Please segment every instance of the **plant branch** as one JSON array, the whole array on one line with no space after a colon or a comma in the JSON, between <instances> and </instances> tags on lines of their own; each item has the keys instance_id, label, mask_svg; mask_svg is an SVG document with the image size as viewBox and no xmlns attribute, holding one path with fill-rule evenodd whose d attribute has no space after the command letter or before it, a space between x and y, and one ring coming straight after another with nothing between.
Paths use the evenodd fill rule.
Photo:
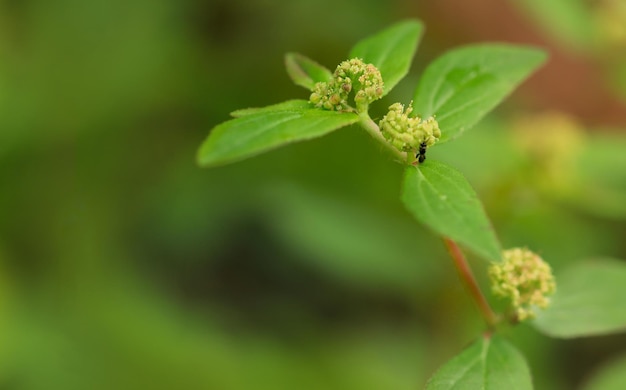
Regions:
<instances>
[{"instance_id":1,"label":"plant branch","mask_svg":"<svg viewBox=\"0 0 626 390\"><path fill-rule=\"evenodd\" d=\"M359 124L375 139L385 146L389 151L393 153L398 160L403 163L407 161L407 153L400 151L394 147L385 139L380 131L379 126L371 119L366 111L361 111L358 115L360 119Z\"/></svg>"},{"instance_id":2,"label":"plant branch","mask_svg":"<svg viewBox=\"0 0 626 390\"><path fill-rule=\"evenodd\" d=\"M456 243L452 240L446 237L443 239L447 249L453 260L454 264L470 295L473 299L487 324L490 329L494 329L497 322L497 317L491 308L488 302L480 289L464 255Z\"/></svg>"}]
</instances>

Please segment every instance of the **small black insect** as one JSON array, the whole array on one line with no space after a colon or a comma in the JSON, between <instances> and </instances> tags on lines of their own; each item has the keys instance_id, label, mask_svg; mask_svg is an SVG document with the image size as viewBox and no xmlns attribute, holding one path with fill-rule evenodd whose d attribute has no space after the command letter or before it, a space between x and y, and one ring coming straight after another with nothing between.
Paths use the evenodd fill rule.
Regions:
<instances>
[{"instance_id":1,"label":"small black insect","mask_svg":"<svg viewBox=\"0 0 626 390\"><path fill-rule=\"evenodd\" d=\"M416 158L418 158L419 163L421 163L425 161L426 157L426 152L427 146L426 142L422 142L421 144L420 142L418 153L416 156Z\"/></svg>"}]
</instances>

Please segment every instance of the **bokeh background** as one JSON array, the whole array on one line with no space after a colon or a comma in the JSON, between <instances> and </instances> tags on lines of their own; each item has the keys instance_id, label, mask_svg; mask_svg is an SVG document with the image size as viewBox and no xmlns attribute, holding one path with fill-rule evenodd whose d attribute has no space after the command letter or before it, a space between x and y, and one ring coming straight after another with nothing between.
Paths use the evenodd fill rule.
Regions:
<instances>
[{"instance_id":1,"label":"bokeh background","mask_svg":"<svg viewBox=\"0 0 626 390\"><path fill-rule=\"evenodd\" d=\"M478 191L505 247L529 246L558 270L574 261L598 257L626 258L626 8L623 1L541 0L336 1L208 0L0 0L0 389L328 389L419 389L436 369L474 339L483 329L479 315L464 292L439 238L410 219L399 201L401 170L363 131L353 126L314 141L294 145L230 166L206 170L195 166L195 152L213 126L227 119L234 109L272 104L291 98L307 98L307 91L292 85L283 68L284 52L298 51L333 69L358 40L404 18L420 18L427 27L410 75L383 101L374 106L374 117L395 101L409 102L423 67L449 48L472 42L500 41L541 46L550 53L550 61L497 110L457 140L429 151L429 158L445 160L463 172ZM527 357L537 389L583 389L597 371L626 354L625 336L553 341L523 324L508 335ZM469 256L484 287L485 261Z\"/></svg>"}]
</instances>

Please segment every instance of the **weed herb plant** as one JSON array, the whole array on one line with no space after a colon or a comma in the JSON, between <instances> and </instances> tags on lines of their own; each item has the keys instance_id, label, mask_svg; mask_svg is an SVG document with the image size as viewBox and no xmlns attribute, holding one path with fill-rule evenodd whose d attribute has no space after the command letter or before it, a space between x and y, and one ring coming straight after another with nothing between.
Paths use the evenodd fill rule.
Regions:
<instances>
[{"instance_id":1,"label":"weed herb plant","mask_svg":"<svg viewBox=\"0 0 626 390\"><path fill-rule=\"evenodd\" d=\"M526 362L516 348L499 335L498 329L503 325L528 320L541 332L550 336L563 338L596 335L626 330L626 314L619 299L626 296L626 267L616 260L606 259L576 265L557 277L558 288L549 265L527 248L515 248L503 251L484 209L474 190L461 173L453 167L426 157L428 149L455 139L485 116L546 60L546 54L537 48L500 44L470 45L450 51L432 62L423 73L411 103L393 103L378 124L368 115L369 106L389 92L408 72L423 29L419 21L409 20L397 24L358 43L351 51L348 59L339 64L333 72L301 54L291 53L286 55L287 72L295 83L310 91L309 100L291 100L266 107L239 110L232 113L234 118L216 126L198 150L197 161L201 166L210 167L239 161L290 143L319 137L348 125L357 124L383 145L404 168L401 198L408 211L420 222L442 237L457 270L486 323L486 330L477 341L440 368L426 385L426 389L479 388L532 389L532 381ZM461 245L490 262L489 273L494 295L509 301L508 309L503 313L495 314L477 283L461 249Z\"/></svg>"}]
</instances>

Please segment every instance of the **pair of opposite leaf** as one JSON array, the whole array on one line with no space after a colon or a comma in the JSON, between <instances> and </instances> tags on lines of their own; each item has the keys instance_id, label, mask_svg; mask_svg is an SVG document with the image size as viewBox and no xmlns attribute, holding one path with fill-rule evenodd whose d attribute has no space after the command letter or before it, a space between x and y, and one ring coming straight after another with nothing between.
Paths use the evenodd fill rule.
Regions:
<instances>
[{"instance_id":1,"label":"pair of opposite leaf","mask_svg":"<svg viewBox=\"0 0 626 390\"><path fill-rule=\"evenodd\" d=\"M204 167L221 165L241 160L276 148L286 144L319 137L343 127L363 120L358 114L367 115L368 104L385 95L407 74L423 28L420 22L412 20L397 24L388 29L357 44L349 54L352 59L360 58L362 62L346 61L337 68L336 75L313 61L301 55L291 53L286 56L287 71L296 84L311 90L311 103L304 100L291 100L268 107L239 110L232 114L236 118L215 126L197 154L197 162ZM352 102L347 98L352 93Z\"/></svg>"},{"instance_id":2,"label":"pair of opposite leaf","mask_svg":"<svg viewBox=\"0 0 626 390\"><path fill-rule=\"evenodd\" d=\"M315 138L360 121L359 113L367 115L367 104L389 93L408 72L423 30L422 24L415 20L408 20L394 25L358 43L350 52L349 57L361 59L364 69L361 75L349 75L341 64L337 70L344 73L334 77L330 71L302 55L291 53L286 56L287 71L295 83L313 91L311 98L315 105L303 100L292 100L262 108L238 110L232 114L236 118L215 126L197 153L197 162L204 167L221 165L245 159L290 143ZM413 104L403 113L413 120L409 113L418 113L425 118L435 117L442 133L440 143L454 138L473 125L492 109L545 60L545 53L534 48L496 44L467 46L449 52L432 62L427 68L414 95ZM396 141L396 145L404 149L418 149L420 134L415 134L404 146ZM346 110L350 104L343 99L345 92L345 88L355 95L356 110ZM382 132L391 142L398 137L396 126L385 126L388 130ZM350 81L350 85L329 85L337 77ZM432 137L427 137L427 146L433 145L437 137L437 130L433 130ZM327 108L344 109L340 111L319 109L326 103ZM357 81L361 76L365 76L362 82ZM410 123L414 129L417 123ZM375 85L362 85L369 82ZM376 74L380 74L381 82Z\"/></svg>"}]
</instances>

